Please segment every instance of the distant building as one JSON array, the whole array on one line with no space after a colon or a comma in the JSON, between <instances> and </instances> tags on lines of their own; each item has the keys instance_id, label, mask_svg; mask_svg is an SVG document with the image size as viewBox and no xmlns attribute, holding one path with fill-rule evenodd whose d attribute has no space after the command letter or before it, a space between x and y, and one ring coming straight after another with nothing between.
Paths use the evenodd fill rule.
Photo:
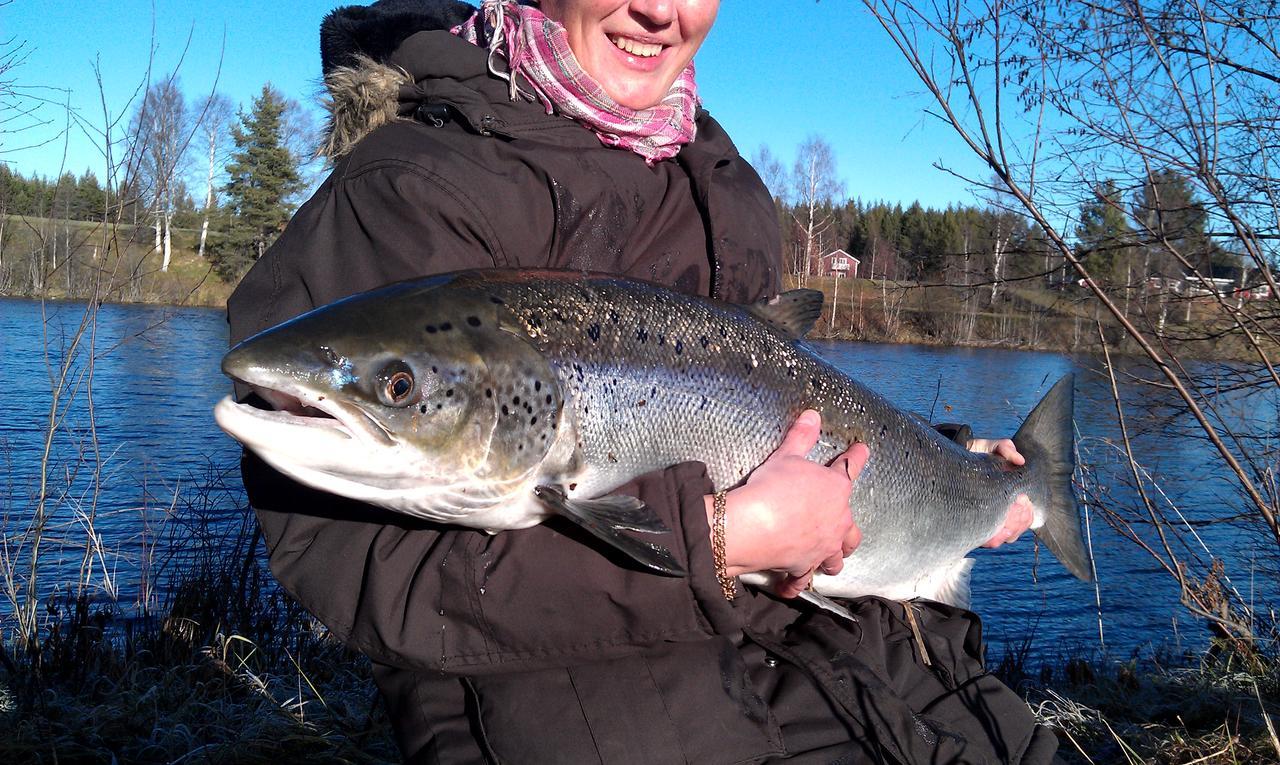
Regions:
<instances>
[{"instance_id":1,"label":"distant building","mask_svg":"<svg viewBox=\"0 0 1280 765\"><path fill-rule=\"evenodd\" d=\"M858 270L860 266L860 259L850 255L844 249L837 249L820 257L817 266L817 275L825 277L841 277L846 276L854 278L858 277Z\"/></svg>"}]
</instances>

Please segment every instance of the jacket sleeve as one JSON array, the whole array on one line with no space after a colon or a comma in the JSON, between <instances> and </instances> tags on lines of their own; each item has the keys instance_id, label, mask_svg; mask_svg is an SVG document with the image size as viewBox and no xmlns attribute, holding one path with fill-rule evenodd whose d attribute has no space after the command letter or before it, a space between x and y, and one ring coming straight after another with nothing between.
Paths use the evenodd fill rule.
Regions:
<instances>
[{"instance_id":1,"label":"jacket sleeve","mask_svg":"<svg viewBox=\"0 0 1280 765\"><path fill-rule=\"evenodd\" d=\"M271 568L282 585L342 640L380 662L408 668L478 673L560 664L578 654L596 657L657 641L687 639L736 628L736 611L721 597L714 573L703 500L712 488L701 463L686 463L641 477L619 491L640 497L674 531L651 539L666 546L690 574L687 578L665 577L638 570L571 529L550 524L497 534L429 524L302 487L248 453L242 463L244 481L267 543ZM245 277L227 304L233 341L342 296L396 280L464 268L494 266L497 249L475 205L439 179L400 163L344 175L342 165L298 213L277 242Z\"/></svg>"}]
</instances>

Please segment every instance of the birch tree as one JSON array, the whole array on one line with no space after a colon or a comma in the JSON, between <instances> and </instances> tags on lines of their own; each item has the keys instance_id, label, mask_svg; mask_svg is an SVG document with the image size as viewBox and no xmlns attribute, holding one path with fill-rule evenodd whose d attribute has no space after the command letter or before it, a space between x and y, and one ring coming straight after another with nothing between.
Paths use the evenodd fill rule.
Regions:
<instances>
[{"instance_id":1,"label":"birch tree","mask_svg":"<svg viewBox=\"0 0 1280 765\"><path fill-rule=\"evenodd\" d=\"M182 178L189 166L187 148L192 135L190 115L176 76L171 75L147 88L131 123L130 135L137 148L140 185L149 206L154 230L154 251L161 253L161 271L167 271L171 258L171 224L181 192Z\"/></svg>"},{"instance_id":2,"label":"birch tree","mask_svg":"<svg viewBox=\"0 0 1280 765\"><path fill-rule=\"evenodd\" d=\"M793 216L800 235L797 279L802 285L812 272L817 259L821 256L820 247L824 236L835 220L830 210L834 200L843 194L843 185L838 178L834 151L826 139L812 134L800 145L792 171L791 183L794 206Z\"/></svg>"},{"instance_id":3,"label":"birch tree","mask_svg":"<svg viewBox=\"0 0 1280 765\"><path fill-rule=\"evenodd\" d=\"M201 228L198 247L198 257L204 259L210 218L215 206L220 170L225 163L231 142L229 131L234 112L231 102L223 94L214 93L206 99L200 114L198 131L202 152L207 160L205 179L205 192L202 210Z\"/></svg>"}]
</instances>

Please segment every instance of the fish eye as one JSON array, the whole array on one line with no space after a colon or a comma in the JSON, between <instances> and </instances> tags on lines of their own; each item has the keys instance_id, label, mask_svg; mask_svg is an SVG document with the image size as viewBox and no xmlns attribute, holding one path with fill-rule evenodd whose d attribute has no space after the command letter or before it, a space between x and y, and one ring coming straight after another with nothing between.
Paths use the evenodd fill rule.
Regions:
<instances>
[{"instance_id":1,"label":"fish eye","mask_svg":"<svg viewBox=\"0 0 1280 765\"><path fill-rule=\"evenodd\" d=\"M404 362L396 361L385 366L378 375L378 394L381 401L386 405L400 407L408 405L416 387L415 379L411 369Z\"/></svg>"}]
</instances>

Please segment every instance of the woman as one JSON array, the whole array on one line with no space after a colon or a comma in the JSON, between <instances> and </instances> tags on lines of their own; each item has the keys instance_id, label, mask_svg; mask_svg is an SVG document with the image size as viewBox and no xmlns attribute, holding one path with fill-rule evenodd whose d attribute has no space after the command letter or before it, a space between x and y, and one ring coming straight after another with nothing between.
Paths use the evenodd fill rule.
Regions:
<instances>
[{"instance_id":1,"label":"woman","mask_svg":"<svg viewBox=\"0 0 1280 765\"><path fill-rule=\"evenodd\" d=\"M1049 760L1054 746L1018 698L981 670L979 626L968 613L936 605L912 610L871 598L854 604L858 625L788 604L819 568L834 574L859 540L846 509L850 483L868 456L858 445L827 467L803 459L817 437L817 416L806 412L771 458L718 503L701 463L684 463L639 478L619 491L640 497L675 531L664 541L690 576L670 579L624 568L574 533L548 525L497 535L421 524L299 487L247 455L243 473L280 582L339 637L370 657L406 760L416 762L753 762L792 757L796 762ZM549 267L619 273L730 301L750 302L778 291L780 255L772 199L714 120L698 108L690 61L715 21L717 0L544 0L540 8L490 0L482 12L449 0L384 0L370 7L338 9L326 19L321 32L322 63L333 102L328 146L335 170L228 301L233 341L313 307L399 279L473 267ZM775 597L732 586L733 575L762 570L784 573ZM1027 509L1020 504L1007 523L1007 538L1027 527ZM713 543L712 525L724 524L723 550Z\"/></svg>"}]
</instances>

